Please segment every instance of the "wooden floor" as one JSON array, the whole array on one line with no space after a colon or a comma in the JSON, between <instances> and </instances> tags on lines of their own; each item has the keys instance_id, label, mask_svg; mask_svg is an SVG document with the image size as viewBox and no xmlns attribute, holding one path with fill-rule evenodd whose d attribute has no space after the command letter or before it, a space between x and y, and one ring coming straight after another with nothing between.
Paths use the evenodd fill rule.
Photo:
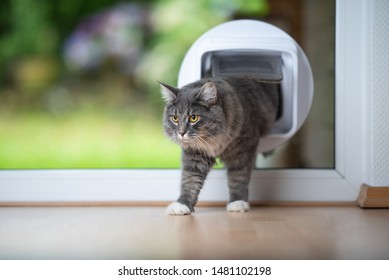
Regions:
<instances>
[{"instance_id":1,"label":"wooden floor","mask_svg":"<svg viewBox=\"0 0 389 280\"><path fill-rule=\"evenodd\" d=\"M356 207L257 207L246 213L228 213L222 208L197 208L196 214L189 216L166 216L162 207L55 207L51 208L37 207L5 207L0 209L0 259L7 259L389 259L389 210L363 210Z\"/></svg>"}]
</instances>

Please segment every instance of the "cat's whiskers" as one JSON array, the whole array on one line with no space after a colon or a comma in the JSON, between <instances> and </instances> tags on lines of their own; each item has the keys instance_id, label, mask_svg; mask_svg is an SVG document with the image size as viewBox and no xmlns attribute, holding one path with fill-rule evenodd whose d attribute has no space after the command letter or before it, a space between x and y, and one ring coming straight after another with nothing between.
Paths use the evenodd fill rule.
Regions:
<instances>
[{"instance_id":1,"label":"cat's whiskers","mask_svg":"<svg viewBox=\"0 0 389 280\"><path fill-rule=\"evenodd\" d=\"M207 156L216 156L216 154L214 148L204 139L199 135L197 134L193 136L197 143L198 143L202 146L204 154ZM207 154L204 153L207 152Z\"/></svg>"},{"instance_id":2,"label":"cat's whiskers","mask_svg":"<svg viewBox=\"0 0 389 280\"><path fill-rule=\"evenodd\" d=\"M210 132L203 130L202 130L200 134L199 132L199 136L201 133L201 136L206 137L206 138L211 140L212 141L216 144L218 143L213 139L215 137L213 133L212 135Z\"/></svg>"},{"instance_id":3,"label":"cat's whiskers","mask_svg":"<svg viewBox=\"0 0 389 280\"><path fill-rule=\"evenodd\" d=\"M178 139L176 135L172 134L170 138L170 140L174 143L179 143Z\"/></svg>"},{"instance_id":4,"label":"cat's whiskers","mask_svg":"<svg viewBox=\"0 0 389 280\"><path fill-rule=\"evenodd\" d=\"M218 151L219 150L222 148L222 144L226 144L226 142L230 143L228 142L230 141L221 141L221 140L217 142L214 138L216 137L212 134L206 131L202 131L202 136L203 140L212 142L213 146L217 147Z\"/></svg>"},{"instance_id":5,"label":"cat's whiskers","mask_svg":"<svg viewBox=\"0 0 389 280\"><path fill-rule=\"evenodd\" d=\"M197 137L199 138L206 143L209 147L213 147L216 142L211 139L210 138L205 136L206 135L198 135Z\"/></svg>"},{"instance_id":6,"label":"cat's whiskers","mask_svg":"<svg viewBox=\"0 0 389 280\"><path fill-rule=\"evenodd\" d=\"M194 149L202 154L202 156L206 156L205 157L209 156L207 152L207 148L205 147L204 146L200 139L198 139L198 137L194 135L192 138L193 142L192 140L193 147Z\"/></svg>"},{"instance_id":7,"label":"cat's whiskers","mask_svg":"<svg viewBox=\"0 0 389 280\"><path fill-rule=\"evenodd\" d=\"M205 151L203 151L208 149L203 145L203 144L197 135L193 135L192 137L194 145L194 148L200 152L204 155L205 155Z\"/></svg>"},{"instance_id":8,"label":"cat's whiskers","mask_svg":"<svg viewBox=\"0 0 389 280\"><path fill-rule=\"evenodd\" d=\"M225 147L229 145L230 142L233 137L228 133L224 138L224 140L220 140L219 143L217 142L213 139L211 138L214 138L214 135L213 135L207 131L201 131L204 133L208 133L206 134L210 136L208 136L204 135L204 137L213 142L219 149L224 150ZM240 161L239 156L238 154L232 154L233 158L238 161Z\"/></svg>"}]
</instances>

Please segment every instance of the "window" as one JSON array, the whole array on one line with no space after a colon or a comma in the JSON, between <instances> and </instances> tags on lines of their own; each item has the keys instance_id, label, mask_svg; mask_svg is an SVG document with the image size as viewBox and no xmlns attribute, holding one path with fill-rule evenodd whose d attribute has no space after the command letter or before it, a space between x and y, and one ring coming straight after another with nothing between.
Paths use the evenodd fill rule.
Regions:
<instances>
[{"instance_id":1,"label":"window","mask_svg":"<svg viewBox=\"0 0 389 280\"><path fill-rule=\"evenodd\" d=\"M186 51L199 35L220 22L243 18L255 18L275 24L290 34L305 50L311 62L315 79L315 96L311 114L302 130L272 155L265 158L258 156L257 167L262 168L332 168L334 164L334 118L334 25L335 9L333 1L287 1L283 0L271 1L239 1L223 4L213 0L185 3L175 0L155 1L147 7L137 2L91 4L79 12L75 8L68 20L57 20L41 13L26 18L22 26L15 25L1 37L6 47L0 48L8 66L1 77L3 81L0 91L0 169L122 168L178 168L180 164L180 149L165 138L161 128L162 104L156 79L175 85L179 66ZM10 2L11 9L21 18L32 3L26 1L22 8L19 2ZM65 12L56 3L46 3L33 9L55 11L64 18ZM203 25L197 26L197 14L209 13L212 17L205 15ZM190 17L185 13L176 13L177 9L194 10ZM16 33L20 34L20 41L12 39ZM39 36L50 38L38 43ZM7 51L6 46L12 46L14 51ZM31 38L31 32L37 33Z\"/></svg>"},{"instance_id":2,"label":"window","mask_svg":"<svg viewBox=\"0 0 389 280\"><path fill-rule=\"evenodd\" d=\"M74 75L54 65L59 61L52 61L48 58L33 58L24 64L22 60L8 63L6 68L14 74L2 73L0 124L0 165L0 199L2 204L21 202L52 202L167 201L174 200L178 193L180 173L178 169L143 169L151 167L177 167L179 163L179 149L165 140L159 127L161 105L157 85L148 85L146 81L134 79L120 62L109 54L106 60L99 60L101 68L97 70L87 63L88 72L68 60L69 67L74 67ZM360 125L363 121L361 114L364 84L363 66L364 62L363 19L368 19L363 1L338 1L336 5L335 48L336 58L335 95L331 91L334 85L333 62L329 48L325 47L328 65L320 70L329 79L321 81L324 85L323 95L330 96L328 104L336 104L335 108L329 109L328 129L325 153L327 158L314 162L305 159L305 163L287 164L262 163L260 159L257 166L293 167L293 169L259 169L254 171L250 188L250 199L256 201L354 201L363 178L361 154L362 141ZM170 16L170 21L158 26L159 30L150 30L146 21L146 37L138 40L143 48L149 47L155 51L141 57L143 63L134 73L142 78L162 77L169 83L174 83L177 74L167 70L178 66L188 47L209 26L203 26L194 39L186 37L185 46L175 46L173 37L164 42L149 39L149 32L177 34L173 28L176 18ZM144 151L159 143L159 155L156 151L150 162L143 162L142 153L136 160L116 161L128 147L118 148L118 142L124 139L123 144L137 136L128 126L130 121L140 121L136 128L142 130L148 136L139 138L145 142ZM210 174L199 201L218 201L227 199L226 178L223 170L215 170ZM278 19L270 10L275 1L260 1L252 8L239 10L231 4L228 15L237 18L252 10L262 11L261 17L268 15L275 25ZM169 12L178 5L195 5L172 0L155 2L156 9L160 9L158 15ZM60 77L63 84L46 87L36 75L50 74L46 79L52 81ZM25 53L55 53L54 47L34 46ZM56 157L55 150L65 150L64 160L55 166L51 161ZM79 45L75 57L89 47L99 54L99 49L90 42L85 45ZM172 49L177 49L174 60L160 55L165 50L173 54ZM82 123L79 130L72 129L67 122L71 120ZM75 148L81 151L88 150L87 157L81 157L69 148ZM314 60L307 50L310 43L303 41L302 45L313 65ZM209 1L210 8L220 10L220 1ZM31 154L37 157L21 165L17 158L28 158ZM28 150L9 139L15 139L31 145ZM324 44L330 46L333 35L323 35ZM319 111L325 107L319 104L317 113L313 107L311 114L321 119ZM157 161L161 159L177 158L164 166ZM144 120L153 124L155 130L146 131ZM324 1L328 6L328 18L333 17L331 2ZM220 14L211 25L227 20ZM11 87L16 85L23 98L15 95ZM102 164L100 156L96 151L106 156L106 165ZM37 129L33 126L42 123L48 126L44 129ZM137 90L128 92L128 84L137 86ZM4 57L10 50L3 47L0 54ZM86 23L77 28L89 30L86 18ZM22 122L22 130L16 131L17 122ZM314 5L304 1L295 1L300 5ZM98 15L104 15L103 9L96 8ZM57 37L50 30L46 30L48 36ZM335 132L332 128L331 118L335 119ZM116 74L121 71L127 73L123 77ZM314 25L310 25L310 32L315 33ZM118 34L117 41L119 50L121 38ZM41 137L52 141L38 142ZM184 8L198 12L193 6ZM141 151L141 147L135 147L134 153ZM149 101L150 106L143 106L145 100ZM280 1L281 7L290 1ZM157 19L149 14L150 22ZM105 169L79 169L100 167ZM158 64L161 68L154 67L158 58ZM33 30L45 30L38 26ZM143 94L150 89L151 95ZM65 129L59 134L57 128ZM138 166L129 166L134 161ZM135 167L138 169L116 169ZM129 104L133 107L134 111L129 110ZM92 38L100 43L102 39ZM307 133L308 127L300 133ZM296 135L299 140L305 137ZM97 111L100 115L92 115ZM27 36L25 40L32 40Z\"/></svg>"}]
</instances>

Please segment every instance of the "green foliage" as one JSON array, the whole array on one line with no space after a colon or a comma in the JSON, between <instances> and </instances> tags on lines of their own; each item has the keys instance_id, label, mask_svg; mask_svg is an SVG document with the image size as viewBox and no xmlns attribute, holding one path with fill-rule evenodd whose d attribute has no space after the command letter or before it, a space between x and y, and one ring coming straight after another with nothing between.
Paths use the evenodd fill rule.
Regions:
<instances>
[{"instance_id":1,"label":"green foliage","mask_svg":"<svg viewBox=\"0 0 389 280\"><path fill-rule=\"evenodd\" d=\"M121 117L110 114L98 114L94 111L82 111L75 114L60 118L56 118L48 114L40 112L20 114L16 117L5 114L0 114L0 169L29 168L169 168L179 168L180 160L180 150L178 146L168 141L163 134L159 124L155 119L140 115L129 118Z\"/></svg>"},{"instance_id":2,"label":"green foliage","mask_svg":"<svg viewBox=\"0 0 389 280\"><path fill-rule=\"evenodd\" d=\"M44 53L49 52L52 47L49 42L43 41L45 34L50 32L47 28L49 25L45 18L45 7L42 2L30 0L15 0L10 3L10 9L8 19L8 30L3 30L4 34L0 39L0 61L1 61L21 55L35 53Z\"/></svg>"},{"instance_id":3,"label":"green foliage","mask_svg":"<svg viewBox=\"0 0 389 280\"><path fill-rule=\"evenodd\" d=\"M44 61L60 61L62 44L84 18L123 1L101 0L2 0L0 12L0 62L3 66L0 70L0 168L6 169L19 168L177 168L180 163L180 150L178 146L169 142L163 134L160 119L161 100L156 79L175 85L179 68L185 54L193 42L203 33L214 26L231 19L236 15L254 17L265 15L268 9L267 0L176 0L132 1L149 8L151 14L150 21L151 30L146 33L143 51L134 81L129 82L132 88L127 90L132 101L124 104L132 114L121 117L105 112L110 101L88 109L78 105L62 114L54 115L47 107L54 100L62 98L56 87L73 93L75 103L84 100L83 96L103 95L115 100L114 90L123 87L125 77L105 82L102 78L109 69L100 69L99 73L91 73L85 76L70 72L65 75L55 75L58 71ZM20 73L13 73L15 84L5 87L1 82L4 76L12 76L7 71L12 68ZM26 87L21 86L22 80L27 78L33 86L39 80L51 84ZM29 88L33 88L41 94L29 94ZM139 99L145 102L141 107L135 99ZM19 68L10 66L18 62ZM61 108L68 104L61 101ZM40 76L50 76L48 78L36 78ZM158 109L153 108L154 103L158 105ZM147 110L154 112L146 115Z\"/></svg>"},{"instance_id":4,"label":"green foliage","mask_svg":"<svg viewBox=\"0 0 389 280\"><path fill-rule=\"evenodd\" d=\"M221 23L232 19L234 13L259 17L267 13L268 9L267 1L263 0L234 0L230 1L216 0L161 0L154 6L152 14L152 20L154 28L154 34L152 46L147 50L141 64L139 73L140 78L151 84L157 79L175 85L177 82L178 71L185 54L196 39L209 29Z\"/></svg>"}]
</instances>

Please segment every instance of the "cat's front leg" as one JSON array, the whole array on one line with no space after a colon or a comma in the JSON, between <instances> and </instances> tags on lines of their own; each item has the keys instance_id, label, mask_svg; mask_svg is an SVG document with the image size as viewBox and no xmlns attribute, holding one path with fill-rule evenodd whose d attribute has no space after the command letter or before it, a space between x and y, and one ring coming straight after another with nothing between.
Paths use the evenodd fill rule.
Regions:
<instances>
[{"instance_id":1,"label":"cat's front leg","mask_svg":"<svg viewBox=\"0 0 389 280\"><path fill-rule=\"evenodd\" d=\"M213 165L215 161L215 159L211 157L205 156L203 154L191 151L185 151L184 149L182 157L182 165L181 186L181 190L180 195L176 202L169 205L166 211L168 215L188 215L194 211L194 207L197 203L199 194L204 184L206 177Z\"/></svg>"}]
</instances>

